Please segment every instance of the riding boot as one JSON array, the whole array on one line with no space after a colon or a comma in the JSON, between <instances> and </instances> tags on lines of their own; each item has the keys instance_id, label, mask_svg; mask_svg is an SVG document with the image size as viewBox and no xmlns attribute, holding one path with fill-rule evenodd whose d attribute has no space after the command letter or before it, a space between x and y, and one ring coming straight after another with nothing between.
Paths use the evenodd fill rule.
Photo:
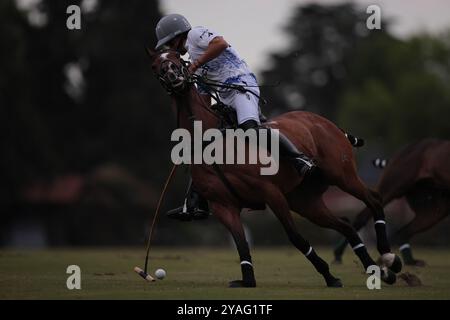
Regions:
<instances>
[{"instance_id":1,"label":"riding boot","mask_svg":"<svg viewBox=\"0 0 450 320\"><path fill-rule=\"evenodd\" d=\"M182 221L186 221L206 219L210 215L209 208L207 200L202 197L195 189L192 183L192 179L190 179L189 185L185 196L184 205L175 209L168 211L166 215L170 218L177 219Z\"/></svg>"},{"instance_id":2,"label":"riding boot","mask_svg":"<svg viewBox=\"0 0 450 320\"><path fill-rule=\"evenodd\" d=\"M210 214L209 212L209 208L207 200L200 195L195 189L196 188L192 188L190 195L190 197L188 197L187 203L188 211L192 213L192 218L195 220L200 220L208 218Z\"/></svg>"},{"instance_id":3,"label":"riding boot","mask_svg":"<svg viewBox=\"0 0 450 320\"><path fill-rule=\"evenodd\" d=\"M259 117L260 123L264 123L267 122L268 119L267 118L262 112L261 108L259 108Z\"/></svg>"},{"instance_id":4,"label":"riding boot","mask_svg":"<svg viewBox=\"0 0 450 320\"><path fill-rule=\"evenodd\" d=\"M299 174L302 176L313 171L316 167L312 160L303 153L297 149L297 148L283 133L279 132L279 137L280 155L290 158L292 161Z\"/></svg>"},{"instance_id":5,"label":"riding boot","mask_svg":"<svg viewBox=\"0 0 450 320\"><path fill-rule=\"evenodd\" d=\"M303 176L308 173L311 173L316 166L315 165L312 160L308 158L305 154L298 150L294 144L282 133L278 130L280 152L280 156L286 157L291 160L299 175ZM251 119L244 122L238 126L245 131L251 129L264 129L268 130L268 134L271 135L273 131L268 127L261 127L256 121Z\"/></svg>"}]
</instances>

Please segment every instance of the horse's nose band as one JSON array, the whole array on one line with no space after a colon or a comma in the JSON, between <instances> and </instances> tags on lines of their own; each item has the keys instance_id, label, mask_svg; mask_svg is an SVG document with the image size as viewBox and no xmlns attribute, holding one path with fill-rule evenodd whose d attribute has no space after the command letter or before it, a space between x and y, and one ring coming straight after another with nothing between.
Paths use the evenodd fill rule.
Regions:
<instances>
[{"instance_id":1,"label":"horse's nose band","mask_svg":"<svg viewBox=\"0 0 450 320\"><path fill-rule=\"evenodd\" d=\"M187 68L183 65L178 66L178 65L169 60L167 60L162 63L161 69L161 73L157 76L163 86L169 94L174 93L180 93L185 89L187 84L190 80L190 76Z\"/></svg>"}]
</instances>

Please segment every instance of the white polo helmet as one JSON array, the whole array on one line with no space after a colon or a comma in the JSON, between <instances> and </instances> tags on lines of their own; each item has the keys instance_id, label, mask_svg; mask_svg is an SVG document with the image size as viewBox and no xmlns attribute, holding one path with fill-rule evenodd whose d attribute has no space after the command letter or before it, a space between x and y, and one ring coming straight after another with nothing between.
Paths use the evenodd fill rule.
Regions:
<instances>
[{"instance_id":1,"label":"white polo helmet","mask_svg":"<svg viewBox=\"0 0 450 320\"><path fill-rule=\"evenodd\" d=\"M158 50L164 45L177 36L183 33L188 31L192 28L190 24L187 19L183 16L179 14L172 14L164 16L157 24L156 29L156 36L158 41L155 49Z\"/></svg>"}]
</instances>

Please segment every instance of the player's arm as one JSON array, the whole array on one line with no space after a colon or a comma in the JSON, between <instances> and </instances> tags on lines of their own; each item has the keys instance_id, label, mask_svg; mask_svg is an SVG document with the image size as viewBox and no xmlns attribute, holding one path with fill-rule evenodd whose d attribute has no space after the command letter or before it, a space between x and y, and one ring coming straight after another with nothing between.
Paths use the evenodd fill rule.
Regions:
<instances>
[{"instance_id":1,"label":"player's arm","mask_svg":"<svg viewBox=\"0 0 450 320\"><path fill-rule=\"evenodd\" d=\"M229 44L225 41L223 37L219 36L217 36L209 42L208 46L206 50L203 55L202 55L192 63L189 69L192 73L194 72L200 67L206 63L214 59L220 55L225 49L229 47Z\"/></svg>"}]
</instances>

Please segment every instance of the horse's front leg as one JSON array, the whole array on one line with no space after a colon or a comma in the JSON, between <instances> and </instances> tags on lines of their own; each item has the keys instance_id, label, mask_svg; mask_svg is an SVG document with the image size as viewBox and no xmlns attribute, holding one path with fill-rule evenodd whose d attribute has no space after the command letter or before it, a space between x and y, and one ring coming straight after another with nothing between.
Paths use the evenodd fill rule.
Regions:
<instances>
[{"instance_id":1,"label":"horse's front leg","mask_svg":"<svg viewBox=\"0 0 450 320\"><path fill-rule=\"evenodd\" d=\"M213 213L230 232L235 242L239 254L242 276L242 280L234 280L229 283L229 287L255 287L256 283L254 274L252 261L248 244L245 235L243 226L240 217L240 208L231 205L225 205L215 202L211 202L210 205Z\"/></svg>"}]
</instances>

